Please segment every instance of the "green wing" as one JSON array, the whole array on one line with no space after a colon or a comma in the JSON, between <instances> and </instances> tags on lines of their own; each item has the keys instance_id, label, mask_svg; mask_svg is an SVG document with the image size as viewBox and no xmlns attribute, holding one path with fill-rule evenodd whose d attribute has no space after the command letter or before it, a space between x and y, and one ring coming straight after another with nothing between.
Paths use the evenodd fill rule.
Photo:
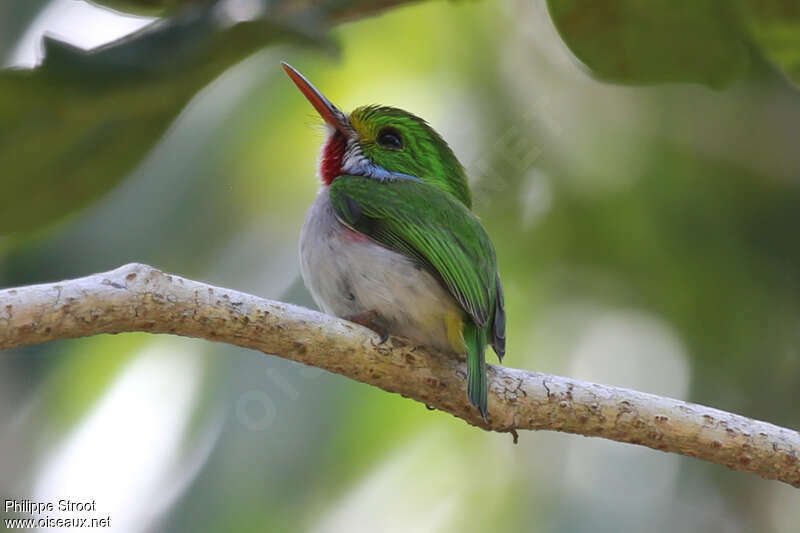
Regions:
<instances>
[{"instance_id":1,"label":"green wing","mask_svg":"<svg viewBox=\"0 0 800 533\"><path fill-rule=\"evenodd\" d=\"M339 219L347 225L389 248L418 260L442 280L450 292L478 327L486 329L499 356L503 356L505 336L505 319L494 248L485 230L471 211L449 194L434 186L412 180L381 181L360 176L338 176L330 187L331 201Z\"/></svg>"},{"instance_id":2,"label":"green wing","mask_svg":"<svg viewBox=\"0 0 800 533\"><path fill-rule=\"evenodd\" d=\"M467 350L467 391L470 402L479 409L484 419L488 419L488 398L485 353L486 344L490 341L501 360L505 350L505 315L503 297L493 245L479 221L467 207L448 193L432 185L412 180L383 181L359 176L338 176L330 187L331 202L340 221L385 246L417 260L441 280L472 320L465 320L462 331Z\"/></svg>"}]
</instances>

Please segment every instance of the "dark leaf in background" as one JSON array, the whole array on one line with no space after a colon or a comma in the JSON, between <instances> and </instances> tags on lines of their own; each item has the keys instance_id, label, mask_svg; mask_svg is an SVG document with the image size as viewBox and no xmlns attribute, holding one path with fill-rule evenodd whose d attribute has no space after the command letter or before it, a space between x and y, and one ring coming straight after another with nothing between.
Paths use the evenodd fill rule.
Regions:
<instances>
[{"instance_id":1,"label":"dark leaf in background","mask_svg":"<svg viewBox=\"0 0 800 533\"><path fill-rule=\"evenodd\" d=\"M753 42L767 59L776 66L796 85L800 85L800 3L795 0L751 0L740 3L742 20L747 31Z\"/></svg>"},{"instance_id":2,"label":"dark leaf in background","mask_svg":"<svg viewBox=\"0 0 800 533\"><path fill-rule=\"evenodd\" d=\"M649 84L669 82L699 83L716 89L723 88L747 74L752 51L759 52L796 84L800 81L800 4L794 0L741 0L733 2L719 0L689 3L676 3L663 0L644 2L633 0L547 0L552 19L562 38L575 56L599 78L606 81L629 84Z\"/></svg>"},{"instance_id":3,"label":"dark leaf in background","mask_svg":"<svg viewBox=\"0 0 800 533\"><path fill-rule=\"evenodd\" d=\"M597 77L606 81L634 84L650 84L668 82L694 82L717 88L723 87L743 76L747 70L749 59L747 44L737 26L730 4L724 1L674 2L667 0L653 0L646 2L631 0L548 0L548 8L554 23L566 45Z\"/></svg>"},{"instance_id":4,"label":"dark leaf in background","mask_svg":"<svg viewBox=\"0 0 800 533\"><path fill-rule=\"evenodd\" d=\"M133 35L88 53L52 39L45 39L45 63L33 71L9 70L0 74L0 165L3 175L0 197L0 235L7 235L39 229L86 205L118 183L158 141L166 129L195 93L228 68L263 46L277 42L295 42L320 45L322 32L309 25L274 21L265 17L235 24L225 19L219 10L204 8L182 13L179 17L156 22Z\"/></svg>"},{"instance_id":5,"label":"dark leaf in background","mask_svg":"<svg viewBox=\"0 0 800 533\"><path fill-rule=\"evenodd\" d=\"M131 14L147 16L155 16L162 15L193 4L196 5L209 4L213 0L87 0L91 3L118 11Z\"/></svg>"}]
</instances>

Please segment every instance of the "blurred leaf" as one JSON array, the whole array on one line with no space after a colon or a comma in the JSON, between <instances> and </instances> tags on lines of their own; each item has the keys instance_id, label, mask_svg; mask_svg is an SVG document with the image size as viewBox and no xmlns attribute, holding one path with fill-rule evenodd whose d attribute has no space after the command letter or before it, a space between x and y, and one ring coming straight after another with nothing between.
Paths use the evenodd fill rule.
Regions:
<instances>
[{"instance_id":1,"label":"blurred leaf","mask_svg":"<svg viewBox=\"0 0 800 533\"><path fill-rule=\"evenodd\" d=\"M0 74L0 167L4 170L0 197L0 234L10 234L37 229L86 205L118 183L154 145L193 95L229 67L263 46L280 41L293 41L319 45L323 41L312 35L315 28L262 18L230 25L211 8L184 13L181 17L154 23L133 35L88 53L53 39L45 39L45 62L33 71L6 71Z\"/></svg>"},{"instance_id":2,"label":"blurred leaf","mask_svg":"<svg viewBox=\"0 0 800 533\"><path fill-rule=\"evenodd\" d=\"M793 83L800 86L800 3L795 0L751 0L740 2L743 22L753 42L762 52L765 57L782 70Z\"/></svg>"},{"instance_id":3,"label":"blurred leaf","mask_svg":"<svg viewBox=\"0 0 800 533\"><path fill-rule=\"evenodd\" d=\"M668 82L696 82L715 88L722 88L744 75L749 63L749 52L744 38L739 31L731 5L721 0L676 3L668 0L652 0L644 2L640 0L548 0L548 8L555 25L567 46L596 76L606 81L634 84L650 84Z\"/></svg>"},{"instance_id":4,"label":"blurred leaf","mask_svg":"<svg viewBox=\"0 0 800 533\"><path fill-rule=\"evenodd\" d=\"M0 65L9 60L11 55L15 49L15 44L28 28L30 23L34 18L46 4L45 0L27 0L23 2L0 2Z\"/></svg>"},{"instance_id":5,"label":"blurred leaf","mask_svg":"<svg viewBox=\"0 0 800 533\"><path fill-rule=\"evenodd\" d=\"M146 16L157 16L193 4L199 5L211 3L212 0L86 0L89 2L104 7L110 8L116 11L132 14Z\"/></svg>"}]
</instances>

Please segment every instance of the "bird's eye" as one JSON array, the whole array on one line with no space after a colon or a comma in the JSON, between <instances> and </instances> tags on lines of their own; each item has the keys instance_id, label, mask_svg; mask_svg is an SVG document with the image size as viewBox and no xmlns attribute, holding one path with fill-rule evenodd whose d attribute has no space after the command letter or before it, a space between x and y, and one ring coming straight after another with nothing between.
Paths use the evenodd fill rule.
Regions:
<instances>
[{"instance_id":1,"label":"bird's eye","mask_svg":"<svg viewBox=\"0 0 800 533\"><path fill-rule=\"evenodd\" d=\"M377 137L377 142L382 146L390 149L399 150L403 148L403 144L401 134L393 128L383 128L379 133Z\"/></svg>"}]
</instances>

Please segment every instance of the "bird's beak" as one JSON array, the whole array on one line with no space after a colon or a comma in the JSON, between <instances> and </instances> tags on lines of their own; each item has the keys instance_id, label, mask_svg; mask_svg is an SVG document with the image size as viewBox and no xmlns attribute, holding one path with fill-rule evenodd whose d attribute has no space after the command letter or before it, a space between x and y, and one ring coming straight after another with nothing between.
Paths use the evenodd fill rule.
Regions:
<instances>
[{"instance_id":1,"label":"bird's beak","mask_svg":"<svg viewBox=\"0 0 800 533\"><path fill-rule=\"evenodd\" d=\"M350 136L351 128L347 116L333 104L319 91L299 72L286 62L281 62L282 66L288 75L325 121L325 122L339 131L346 137Z\"/></svg>"}]
</instances>

